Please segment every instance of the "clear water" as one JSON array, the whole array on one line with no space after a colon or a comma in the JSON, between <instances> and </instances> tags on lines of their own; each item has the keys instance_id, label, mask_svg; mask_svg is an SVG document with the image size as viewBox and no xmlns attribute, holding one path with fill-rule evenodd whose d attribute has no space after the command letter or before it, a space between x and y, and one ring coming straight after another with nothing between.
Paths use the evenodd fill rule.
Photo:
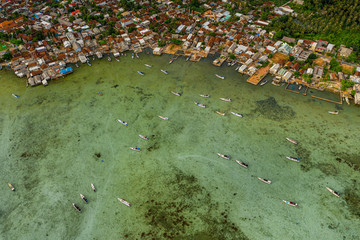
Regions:
<instances>
[{"instance_id":1,"label":"clear water","mask_svg":"<svg viewBox=\"0 0 360 240\"><path fill-rule=\"evenodd\" d=\"M91 67L84 65L75 69L75 73L63 79L52 81L48 87L25 88L25 79L17 79L12 73L2 71L0 77L0 204L0 239L237 239L358 239L360 234L359 150L357 136L359 129L359 107L344 105L340 106L289 92L270 84L260 87L246 83L246 77L235 72L233 67L213 67L210 60L193 63L180 59L169 65L169 56L157 57L142 54L140 59L121 57L121 62L95 61ZM326 190L327 185L343 195L339 199ZM287 205L282 200L294 201L299 204L300 209ZM231 155L232 161L219 158L216 152ZM118 197L124 198L133 205L129 208L119 202ZM301 163L286 160L285 156L301 157ZM248 163L250 168L246 169L235 163L235 159ZM80 215L71 205L74 201L84 210ZM271 185L260 182L258 176L272 180ZM88 205L81 201L79 193L85 194L89 201ZM286 141L286 136L299 141L298 146ZM195 106L194 100L208 105L206 109ZM242 113L245 117L239 118L230 114L231 111ZM128 148L139 146L143 150L137 153ZM8 181L17 189L14 193L8 189ZM149 136L149 142L139 138L138 134ZM96 185L97 193L91 192L90 183ZM216 73L225 76L225 81L214 77ZM182 97L174 96L170 91L182 92ZM231 103L219 100L220 97L231 98ZM117 119L128 122L128 127L121 125ZM211 98L201 98L198 94L210 94ZM327 114L335 110L341 111L339 115ZM225 116L217 115L215 111L227 112ZM158 115L167 116L169 121L161 120ZM20 95L19 99L12 97L11 92ZM169 76L162 73L160 69L168 70ZM144 63L153 64L152 68L145 67ZM146 74L142 77L136 71L142 71ZM100 90L104 96L97 95Z\"/></svg>"}]
</instances>

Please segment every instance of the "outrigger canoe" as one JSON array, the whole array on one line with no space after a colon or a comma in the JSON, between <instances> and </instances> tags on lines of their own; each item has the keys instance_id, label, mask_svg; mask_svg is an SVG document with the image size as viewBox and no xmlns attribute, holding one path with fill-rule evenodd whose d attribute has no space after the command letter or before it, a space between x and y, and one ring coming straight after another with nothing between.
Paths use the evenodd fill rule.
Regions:
<instances>
[{"instance_id":1,"label":"outrigger canoe","mask_svg":"<svg viewBox=\"0 0 360 240\"><path fill-rule=\"evenodd\" d=\"M326 189L336 196L339 197L340 197L340 194L333 190L328 187L326 187Z\"/></svg>"},{"instance_id":2,"label":"outrigger canoe","mask_svg":"<svg viewBox=\"0 0 360 240\"><path fill-rule=\"evenodd\" d=\"M217 154L217 155L225 159L229 160L231 157L230 156L218 153Z\"/></svg>"},{"instance_id":3,"label":"outrigger canoe","mask_svg":"<svg viewBox=\"0 0 360 240\"><path fill-rule=\"evenodd\" d=\"M237 163L245 168L248 168L248 164L242 162L238 160L235 160Z\"/></svg>"},{"instance_id":4,"label":"outrigger canoe","mask_svg":"<svg viewBox=\"0 0 360 240\"><path fill-rule=\"evenodd\" d=\"M271 184L271 181L260 177L256 177L261 181L265 183L270 184Z\"/></svg>"},{"instance_id":5,"label":"outrigger canoe","mask_svg":"<svg viewBox=\"0 0 360 240\"><path fill-rule=\"evenodd\" d=\"M118 198L119 201L125 205L129 207L132 205L124 199Z\"/></svg>"},{"instance_id":6,"label":"outrigger canoe","mask_svg":"<svg viewBox=\"0 0 360 240\"><path fill-rule=\"evenodd\" d=\"M300 158L298 158L287 156L286 158L293 161L298 162L300 162Z\"/></svg>"},{"instance_id":7,"label":"outrigger canoe","mask_svg":"<svg viewBox=\"0 0 360 240\"><path fill-rule=\"evenodd\" d=\"M219 99L227 102L231 102L231 99L229 98L221 98Z\"/></svg>"}]
</instances>

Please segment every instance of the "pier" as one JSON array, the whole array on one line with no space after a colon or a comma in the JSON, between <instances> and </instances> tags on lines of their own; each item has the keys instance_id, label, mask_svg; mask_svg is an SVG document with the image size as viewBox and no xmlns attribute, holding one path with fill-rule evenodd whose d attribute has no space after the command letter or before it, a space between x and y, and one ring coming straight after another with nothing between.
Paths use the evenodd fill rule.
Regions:
<instances>
[{"instance_id":1,"label":"pier","mask_svg":"<svg viewBox=\"0 0 360 240\"><path fill-rule=\"evenodd\" d=\"M258 83L262 81L268 73L270 68L269 64L268 66L258 69L259 70L246 81L250 83L252 84L257 85L258 85Z\"/></svg>"},{"instance_id":2,"label":"pier","mask_svg":"<svg viewBox=\"0 0 360 240\"><path fill-rule=\"evenodd\" d=\"M342 105L342 98L340 94L340 101L338 102L331 100L319 97L312 95L310 96L313 97L313 98L329 102Z\"/></svg>"}]
</instances>

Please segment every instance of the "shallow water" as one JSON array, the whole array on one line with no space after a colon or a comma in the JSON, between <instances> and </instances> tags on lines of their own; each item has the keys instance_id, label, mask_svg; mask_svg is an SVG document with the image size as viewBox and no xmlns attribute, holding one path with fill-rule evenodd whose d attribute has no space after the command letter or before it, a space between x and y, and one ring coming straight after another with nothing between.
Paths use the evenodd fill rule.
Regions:
<instances>
[{"instance_id":1,"label":"shallow water","mask_svg":"<svg viewBox=\"0 0 360 240\"><path fill-rule=\"evenodd\" d=\"M359 239L360 210L359 169L360 161L356 137L359 127L359 107L344 105L340 106L290 92L270 84L261 87L248 84L245 77L236 73L232 67L213 67L210 60L193 63L178 59L169 65L169 56L157 57L142 54L140 59L121 57L121 62L98 60L90 67L83 65L66 78L51 82L48 87L25 88L25 79L19 79L9 72L1 72L0 79L0 162L0 239L262 239ZM327 185L343 195L339 199L326 190ZM281 200L295 201L301 208L295 208L285 204ZM268 185L256 180L258 176L272 180L272 184ZM77 213L71 206L73 201L83 209L82 214ZM231 155L232 161L219 158L216 152ZM118 197L124 198L133 205L129 208L119 202ZM301 163L286 160L285 156L301 157ZM250 168L246 169L235 163L235 159L248 163ZM299 141L298 146L286 141L286 136ZM85 194L90 204L84 204L78 194ZM243 119L230 115L231 111L243 113ZM206 104L207 108L196 107L194 100ZM219 97L232 98L232 103L220 101ZM11 182L17 190L13 193L6 185ZM95 183L97 193L91 192L90 183ZM149 136L149 142L139 138L138 134ZM143 151L135 152L128 148L139 146ZM332 94L320 93L322 97L337 98ZM331 115L326 112L340 110L340 115ZM174 96L170 91L182 92L182 97ZM226 76L225 80L216 78L215 73ZM128 127L121 125L117 119L128 122ZM198 94L210 94L211 98L201 98ZM225 116L216 115L215 111L227 112ZM158 115L169 117L168 121L161 120ZM162 73L160 69L169 70L169 76ZM20 95L19 99L12 97L11 92ZM152 68L145 67L144 63L153 64ZM142 77L136 71L142 71L146 74ZM97 95L100 90L104 96Z\"/></svg>"}]
</instances>

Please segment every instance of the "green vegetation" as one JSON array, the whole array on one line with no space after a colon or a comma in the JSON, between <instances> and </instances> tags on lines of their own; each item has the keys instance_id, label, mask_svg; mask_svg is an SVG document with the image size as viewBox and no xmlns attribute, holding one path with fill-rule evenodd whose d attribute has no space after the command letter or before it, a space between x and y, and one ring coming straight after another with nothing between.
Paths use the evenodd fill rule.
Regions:
<instances>
[{"instance_id":1,"label":"green vegetation","mask_svg":"<svg viewBox=\"0 0 360 240\"><path fill-rule=\"evenodd\" d=\"M99 43L101 45L103 45L107 43L108 42L104 40L100 40Z\"/></svg>"},{"instance_id":2,"label":"green vegetation","mask_svg":"<svg viewBox=\"0 0 360 240\"><path fill-rule=\"evenodd\" d=\"M346 91L347 88L354 86L354 82L350 81L345 79L346 80L342 80L341 83L341 89L342 91Z\"/></svg>"},{"instance_id":3,"label":"green vegetation","mask_svg":"<svg viewBox=\"0 0 360 240\"><path fill-rule=\"evenodd\" d=\"M342 72L342 67L339 62L335 59L332 59L330 62L330 70L332 70L336 72Z\"/></svg>"},{"instance_id":4,"label":"green vegetation","mask_svg":"<svg viewBox=\"0 0 360 240\"><path fill-rule=\"evenodd\" d=\"M235 54L231 53L229 54L229 58L233 60L237 58L236 57Z\"/></svg>"},{"instance_id":5,"label":"green vegetation","mask_svg":"<svg viewBox=\"0 0 360 240\"><path fill-rule=\"evenodd\" d=\"M163 41L160 41L159 39L158 44L159 47L163 47L167 44Z\"/></svg>"},{"instance_id":6,"label":"green vegetation","mask_svg":"<svg viewBox=\"0 0 360 240\"><path fill-rule=\"evenodd\" d=\"M181 45L182 43L182 41L178 39L170 39L170 43L171 42L177 45Z\"/></svg>"},{"instance_id":7,"label":"green vegetation","mask_svg":"<svg viewBox=\"0 0 360 240\"><path fill-rule=\"evenodd\" d=\"M12 58L12 54L9 52L5 53L2 57L3 62L5 60L11 60Z\"/></svg>"},{"instance_id":8,"label":"green vegetation","mask_svg":"<svg viewBox=\"0 0 360 240\"><path fill-rule=\"evenodd\" d=\"M309 83L313 82L312 81L312 79L311 75L306 74L308 73L304 73L302 76L305 81Z\"/></svg>"},{"instance_id":9,"label":"green vegetation","mask_svg":"<svg viewBox=\"0 0 360 240\"><path fill-rule=\"evenodd\" d=\"M130 33L136 30L136 27L130 26L132 27L130 27L127 29L129 33Z\"/></svg>"}]
</instances>

